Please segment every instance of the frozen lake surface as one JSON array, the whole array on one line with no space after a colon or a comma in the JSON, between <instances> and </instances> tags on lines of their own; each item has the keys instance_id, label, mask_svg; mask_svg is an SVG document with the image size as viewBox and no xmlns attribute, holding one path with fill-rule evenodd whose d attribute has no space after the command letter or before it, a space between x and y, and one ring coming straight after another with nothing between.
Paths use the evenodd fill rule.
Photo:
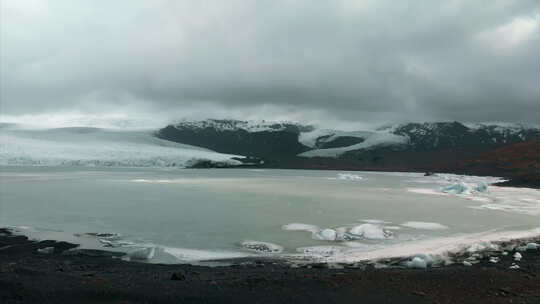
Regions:
<instances>
[{"instance_id":1,"label":"frozen lake surface","mask_svg":"<svg viewBox=\"0 0 540 304\"><path fill-rule=\"evenodd\" d=\"M488 185L499 179L486 177L472 177L444 174L426 177L422 174L330 171L236 169L95 168L77 167L2 166L0 172L0 226L10 226L37 238L53 238L79 243L88 248L102 248L130 252L132 258L167 263L187 262L255 256L270 256L278 258L334 262L350 262L385 257L406 256L418 253L435 254L461 250L487 242L510 238L540 235L540 191L531 189L505 188Z\"/></svg>"}]
</instances>

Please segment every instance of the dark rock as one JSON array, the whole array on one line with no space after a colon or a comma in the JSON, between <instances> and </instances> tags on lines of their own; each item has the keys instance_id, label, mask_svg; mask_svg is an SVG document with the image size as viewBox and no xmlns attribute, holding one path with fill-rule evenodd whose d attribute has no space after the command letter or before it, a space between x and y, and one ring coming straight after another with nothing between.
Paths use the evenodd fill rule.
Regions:
<instances>
[{"instance_id":1,"label":"dark rock","mask_svg":"<svg viewBox=\"0 0 540 304\"><path fill-rule=\"evenodd\" d=\"M182 281L186 280L186 277L184 273L182 272L174 272L171 276L170 280Z\"/></svg>"}]
</instances>

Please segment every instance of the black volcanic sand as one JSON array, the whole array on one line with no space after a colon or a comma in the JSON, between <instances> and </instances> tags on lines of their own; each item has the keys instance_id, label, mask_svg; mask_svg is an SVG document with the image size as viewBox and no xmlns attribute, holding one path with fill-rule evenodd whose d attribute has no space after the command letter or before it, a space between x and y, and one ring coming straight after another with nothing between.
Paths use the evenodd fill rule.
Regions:
<instances>
[{"instance_id":1,"label":"black volcanic sand","mask_svg":"<svg viewBox=\"0 0 540 304\"><path fill-rule=\"evenodd\" d=\"M66 251L77 246L66 242L44 241L30 241L25 236L13 235L8 229L0 229L0 303L239 303L498 303L540 303L540 250L525 251L518 270L507 269L513 263L512 252L507 256L501 256L501 262L494 264L485 259L473 266L468 267L458 264L439 268L419 269L389 268L377 269L372 267L331 269L318 265L296 268L269 262L220 267L181 265L163 265L121 261L114 253L93 250ZM49 253L37 251L47 247L54 247L54 252Z\"/></svg>"}]
</instances>

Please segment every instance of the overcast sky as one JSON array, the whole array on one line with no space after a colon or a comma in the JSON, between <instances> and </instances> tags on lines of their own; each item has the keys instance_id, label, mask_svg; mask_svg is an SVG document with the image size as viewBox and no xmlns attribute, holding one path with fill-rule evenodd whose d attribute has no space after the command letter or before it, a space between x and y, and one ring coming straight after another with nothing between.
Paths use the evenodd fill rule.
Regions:
<instances>
[{"instance_id":1,"label":"overcast sky","mask_svg":"<svg viewBox=\"0 0 540 304\"><path fill-rule=\"evenodd\" d=\"M72 112L97 114L104 113L149 115L170 118L215 116L242 118L290 119L309 122L350 121L373 123L410 120L513 121L538 123L540 118L540 0L499 0L397 1L393 0L295 1L200 1L10 0L1 0L0 85L2 115L40 114Z\"/></svg>"}]
</instances>

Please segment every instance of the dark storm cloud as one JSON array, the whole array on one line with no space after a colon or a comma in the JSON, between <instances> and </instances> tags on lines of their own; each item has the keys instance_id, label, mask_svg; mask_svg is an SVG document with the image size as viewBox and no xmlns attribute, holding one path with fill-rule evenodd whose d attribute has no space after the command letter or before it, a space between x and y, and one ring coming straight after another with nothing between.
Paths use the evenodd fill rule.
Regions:
<instances>
[{"instance_id":1,"label":"dark storm cloud","mask_svg":"<svg viewBox=\"0 0 540 304\"><path fill-rule=\"evenodd\" d=\"M540 3L536 0L492 1L159 1L41 1L5 0L1 2L1 82L2 114L40 113L66 109L88 111L141 109L162 113L180 113L184 110L210 105L228 115L275 116L309 120L328 116L334 119L369 121L435 119L473 121L540 121L540 62ZM304 116L292 112L305 111Z\"/></svg>"}]
</instances>

